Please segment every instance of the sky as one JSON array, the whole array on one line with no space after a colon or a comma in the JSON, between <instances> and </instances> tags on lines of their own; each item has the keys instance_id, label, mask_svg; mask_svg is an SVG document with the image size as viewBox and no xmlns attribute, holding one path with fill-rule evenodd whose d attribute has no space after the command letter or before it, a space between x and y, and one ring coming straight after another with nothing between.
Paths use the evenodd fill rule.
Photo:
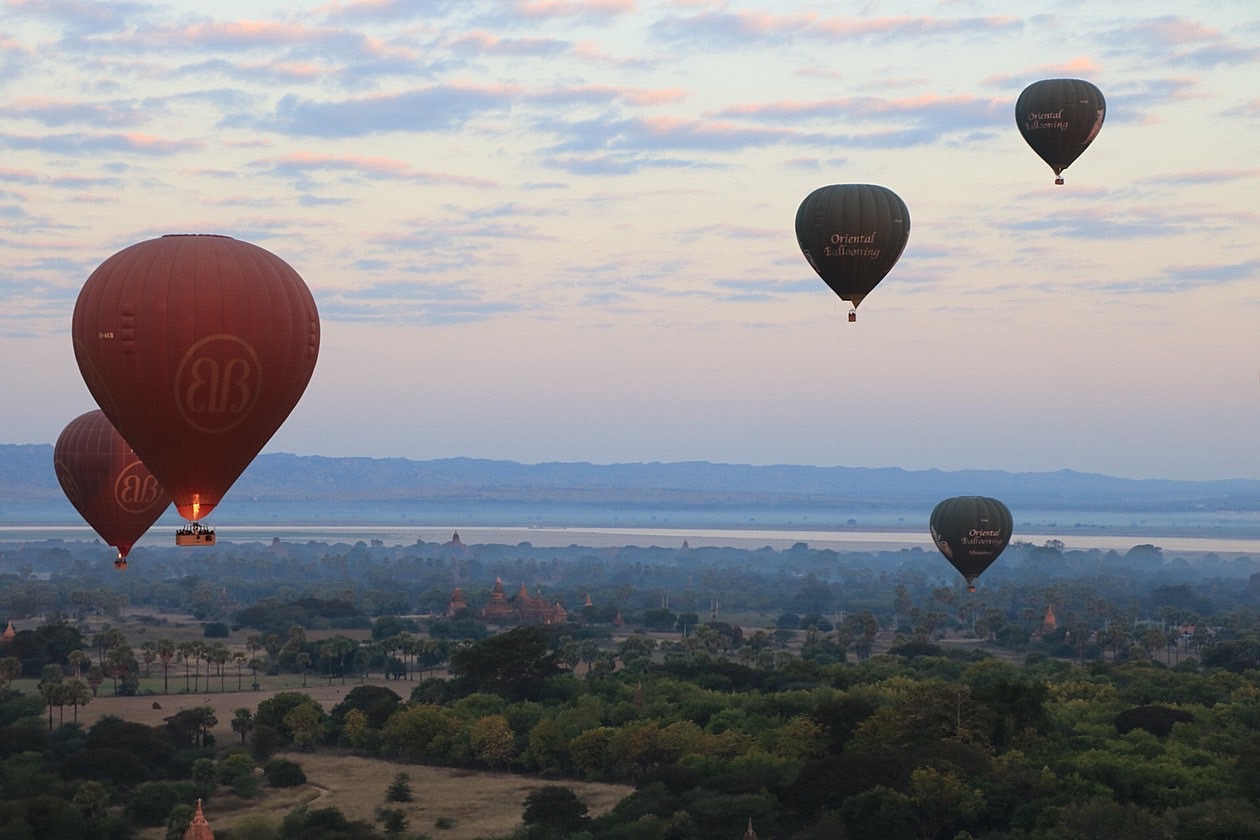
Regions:
<instances>
[{"instance_id":1,"label":"sky","mask_svg":"<svg viewBox=\"0 0 1260 840\"><path fill-rule=\"evenodd\" d=\"M167 233L221 233L258 244L289 261L313 290L323 331L318 367L303 399L264 450L311 455L611 463L673 461L1033 472L1067 469L1137 478L1260 478L1260 93L1260 5L1250 0L835 2L672 0L395 0L150 2L0 0L0 443L52 443L69 420L95 407L74 362L69 323L79 288L100 262L127 245ZM793 232L796 207L813 188L834 183L880 183L905 200L913 223L902 259L862 304L857 321L804 261ZM1108 100L1103 130L1059 185L1017 132L1013 103L1027 84L1056 76L1091 80Z\"/></svg>"}]
</instances>

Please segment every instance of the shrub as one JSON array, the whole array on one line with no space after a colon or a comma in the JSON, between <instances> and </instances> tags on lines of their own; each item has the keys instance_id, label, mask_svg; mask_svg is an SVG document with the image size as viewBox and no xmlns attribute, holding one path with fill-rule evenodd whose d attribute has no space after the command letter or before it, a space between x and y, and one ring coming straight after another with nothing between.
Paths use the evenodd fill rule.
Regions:
<instances>
[{"instance_id":1,"label":"shrub","mask_svg":"<svg viewBox=\"0 0 1260 840\"><path fill-rule=\"evenodd\" d=\"M277 787L290 787L305 784L307 780L304 772L297 763L283 759L271 759L264 768L264 776L270 786Z\"/></svg>"}]
</instances>

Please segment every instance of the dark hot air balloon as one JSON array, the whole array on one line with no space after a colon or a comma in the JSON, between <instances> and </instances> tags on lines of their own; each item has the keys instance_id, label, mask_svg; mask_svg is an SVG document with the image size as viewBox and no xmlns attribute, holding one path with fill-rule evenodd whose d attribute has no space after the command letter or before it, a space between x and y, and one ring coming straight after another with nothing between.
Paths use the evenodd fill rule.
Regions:
<instances>
[{"instance_id":1,"label":"dark hot air balloon","mask_svg":"<svg viewBox=\"0 0 1260 840\"><path fill-rule=\"evenodd\" d=\"M849 320L856 321L856 310L860 303L889 272L899 259L908 241L910 219L907 207L897 194L882 186L865 184L842 184L821 187L810 193L799 206L795 222L797 240L805 258L836 295L852 304Z\"/></svg>"},{"instance_id":2,"label":"dark hot air balloon","mask_svg":"<svg viewBox=\"0 0 1260 840\"><path fill-rule=\"evenodd\" d=\"M283 260L261 247L221 235L172 235L137 243L109 257L89 277L77 298L72 325L75 355L84 380L99 406L172 497L181 516L193 524L176 539L181 544L212 542L214 533L200 524L293 410L313 374L319 348L320 328L315 302L303 279Z\"/></svg>"},{"instance_id":3,"label":"dark hot air balloon","mask_svg":"<svg viewBox=\"0 0 1260 840\"><path fill-rule=\"evenodd\" d=\"M1054 171L1058 186L1064 183L1061 173L1085 151L1101 130L1106 110L1103 94L1093 83L1077 79L1051 79L1035 82L1024 89L1017 101L1015 111L1016 123L1025 141Z\"/></svg>"},{"instance_id":4,"label":"dark hot air balloon","mask_svg":"<svg viewBox=\"0 0 1260 840\"><path fill-rule=\"evenodd\" d=\"M110 545L117 549L116 567L126 569L128 553L134 544L153 524L171 503L170 497L102 412L94 409L72 420L59 435L54 448L54 467L57 478L68 499L88 524Z\"/></svg>"},{"instance_id":5,"label":"dark hot air balloon","mask_svg":"<svg viewBox=\"0 0 1260 840\"><path fill-rule=\"evenodd\" d=\"M1013 527L1012 516L1007 506L997 499L980 496L962 496L942 500L933 510L930 519L930 531L933 541L941 552L966 579L969 591L975 592L974 581L993 563L1009 543Z\"/></svg>"}]
</instances>

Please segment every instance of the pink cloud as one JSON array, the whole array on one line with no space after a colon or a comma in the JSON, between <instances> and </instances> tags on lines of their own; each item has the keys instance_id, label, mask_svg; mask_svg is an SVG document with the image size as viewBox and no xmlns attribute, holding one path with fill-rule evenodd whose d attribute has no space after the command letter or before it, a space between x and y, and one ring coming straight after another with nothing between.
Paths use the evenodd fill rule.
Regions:
<instances>
[{"instance_id":1,"label":"pink cloud","mask_svg":"<svg viewBox=\"0 0 1260 840\"><path fill-rule=\"evenodd\" d=\"M983 85L1006 85L1014 81L1021 82L1030 79L1055 78L1086 78L1099 75L1102 71L1100 65L1091 58L1084 56L1079 56L1062 63L1044 64L1026 68L1016 73L990 75L980 80Z\"/></svg>"},{"instance_id":2,"label":"pink cloud","mask_svg":"<svg viewBox=\"0 0 1260 840\"><path fill-rule=\"evenodd\" d=\"M310 62L285 61L260 64L242 64L241 69L243 74L248 76L260 71L274 77L298 81L315 81L327 74L327 68Z\"/></svg>"},{"instance_id":3,"label":"pink cloud","mask_svg":"<svg viewBox=\"0 0 1260 840\"><path fill-rule=\"evenodd\" d=\"M503 38L485 31L473 31L452 40L451 46L465 48L470 47L487 54L530 55L542 55L568 52L572 47L567 41L546 37L514 38Z\"/></svg>"},{"instance_id":4,"label":"pink cloud","mask_svg":"<svg viewBox=\"0 0 1260 840\"><path fill-rule=\"evenodd\" d=\"M1232 169L1198 170L1189 170L1168 174L1160 178L1161 183L1201 184L1206 183L1231 182L1260 176L1260 168L1234 168Z\"/></svg>"},{"instance_id":5,"label":"pink cloud","mask_svg":"<svg viewBox=\"0 0 1260 840\"><path fill-rule=\"evenodd\" d=\"M176 38L187 43L218 44L228 41L234 42L263 43L290 43L308 39L313 31L305 26L269 21L252 21L244 20L196 24L169 30L163 36L170 38Z\"/></svg>"},{"instance_id":6,"label":"pink cloud","mask_svg":"<svg viewBox=\"0 0 1260 840\"><path fill-rule=\"evenodd\" d=\"M299 151L284 155L258 159L252 162L253 167L284 171L299 172L322 170L329 171L342 170L360 173L373 177L388 177L403 180L414 180L432 183L441 183L483 188L490 188L498 186L497 182L491 179L440 172L417 170L405 162L382 157L319 154L307 151Z\"/></svg>"},{"instance_id":7,"label":"pink cloud","mask_svg":"<svg viewBox=\"0 0 1260 840\"><path fill-rule=\"evenodd\" d=\"M988 31L1023 27L1022 18L1010 16L995 16L971 18L919 17L899 16L879 18L831 18L821 22L815 27L830 35L851 37L873 35L926 35L956 32L960 30L977 29Z\"/></svg>"},{"instance_id":8,"label":"pink cloud","mask_svg":"<svg viewBox=\"0 0 1260 840\"><path fill-rule=\"evenodd\" d=\"M970 111L1004 107L1008 104L1005 99L984 98L968 96L941 96L926 94L920 96L896 99L886 99L875 97L855 97L808 101L785 100L771 103L755 103L733 106L723 110L723 114L743 117L821 114L835 114L842 111L869 117L875 116L912 114L927 111L947 111L951 110Z\"/></svg>"},{"instance_id":9,"label":"pink cloud","mask_svg":"<svg viewBox=\"0 0 1260 840\"><path fill-rule=\"evenodd\" d=\"M191 140L175 141L147 134L130 133L120 135L133 150L166 153L204 148L204 142L197 140Z\"/></svg>"},{"instance_id":10,"label":"pink cloud","mask_svg":"<svg viewBox=\"0 0 1260 840\"><path fill-rule=\"evenodd\" d=\"M1133 29L1143 33L1151 40L1170 46L1219 40L1221 32L1214 28L1204 26L1194 21L1172 17L1163 17L1138 23Z\"/></svg>"},{"instance_id":11,"label":"pink cloud","mask_svg":"<svg viewBox=\"0 0 1260 840\"><path fill-rule=\"evenodd\" d=\"M610 17L633 12L637 6L635 0L520 0L516 4L516 11L525 17L542 18L579 17Z\"/></svg>"},{"instance_id":12,"label":"pink cloud","mask_svg":"<svg viewBox=\"0 0 1260 840\"><path fill-rule=\"evenodd\" d=\"M300 151L262 160L266 163L301 168L345 168L378 173L403 173L409 170L410 166L404 162L378 157L368 157L349 155L331 155L317 154L307 151Z\"/></svg>"}]
</instances>

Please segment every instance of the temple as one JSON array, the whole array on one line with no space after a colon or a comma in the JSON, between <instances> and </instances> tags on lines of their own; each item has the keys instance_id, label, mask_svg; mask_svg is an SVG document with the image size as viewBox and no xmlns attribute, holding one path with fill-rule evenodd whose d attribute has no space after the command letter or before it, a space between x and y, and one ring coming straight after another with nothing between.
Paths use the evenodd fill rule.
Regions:
<instances>
[{"instance_id":1,"label":"temple","mask_svg":"<svg viewBox=\"0 0 1260 840\"><path fill-rule=\"evenodd\" d=\"M474 614L488 623L507 625L561 624L568 621L568 612L559 600L548 602L539 589L532 597L523 582L514 598L508 596L501 578L497 578L487 603ZM447 612L448 616L455 616L464 611L473 612L461 588L457 586L452 593Z\"/></svg>"},{"instance_id":2,"label":"temple","mask_svg":"<svg viewBox=\"0 0 1260 840\"><path fill-rule=\"evenodd\" d=\"M183 834L183 840L214 840L214 835L203 812L201 799L198 798L195 813L188 827Z\"/></svg>"}]
</instances>

